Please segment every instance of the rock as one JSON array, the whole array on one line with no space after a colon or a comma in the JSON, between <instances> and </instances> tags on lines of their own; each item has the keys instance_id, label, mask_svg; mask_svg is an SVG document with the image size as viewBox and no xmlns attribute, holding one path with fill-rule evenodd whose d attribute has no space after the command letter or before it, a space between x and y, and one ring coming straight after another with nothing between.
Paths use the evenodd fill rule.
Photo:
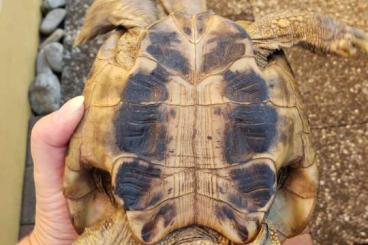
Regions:
<instances>
[{"instance_id":1,"label":"rock","mask_svg":"<svg viewBox=\"0 0 368 245\"><path fill-rule=\"evenodd\" d=\"M54 31L56 30L56 29L64 19L66 15L66 10L61 8L57 8L49 12L43 20L41 24L40 30L42 34L46 34L46 35L50 34Z\"/></svg>"},{"instance_id":2,"label":"rock","mask_svg":"<svg viewBox=\"0 0 368 245\"><path fill-rule=\"evenodd\" d=\"M37 59L37 74L46 73L52 73L52 71L57 72L61 72L63 68L63 56L64 48L62 44L55 42L48 44L40 50Z\"/></svg>"},{"instance_id":3,"label":"rock","mask_svg":"<svg viewBox=\"0 0 368 245\"><path fill-rule=\"evenodd\" d=\"M46 73L52 73L52 70L48 62L45 54L45 50L43 49L41 49L38 54L37 59L36 70L37 74Z\"/></svg>"},{"instance_id":4,"label":"rock","mask_svg":"<svg viewBox=\"0 0 368 245\"><path fill-rule=\"evenodd\" d=\"M59 80L53 73L49 72L50 73L44 73L38 74L35 81L31 85L29 91L29 98L32 109L37 115L42 115L50 113L56 110L60 107L61 93L60 85Z\"/></svg>"},{"instance_id":5,"label":"rock","mask_svg":"<svg viewBox=\"0 0 368 245\"><path fill-rule=\"evenodd\" d=\"M56 72L61 72L63 67L63 54L64 48L62 44L55 42L49 44L44 47L44 51L46 59L52 70Z\"/></svg>"},{"instance_id":6,"label":"rock","mask_svg":"<svg viewBox=\"0 0 368 245\"><path fill-rule=\"evenodd\" d=\"M59 42L64 36L65 32L64 30L59 28L60 29L55 30L48 38L44 40L40 46L40 49L42 49L48 44L54 42Z\"/></svg>"},{"instance_id":7,"label":"rock","mask_svg":"<svg viewBox=\"0 0 368 245\"><path fill-rule=\"evenodd\" d=\"M61 7L65 5L65 0L43 0L42 7L42 9L46 12L50 11L50 10Z\"/></svg>"},{"instance_id":8,"label":"rock","mask_svg":"<svg viewBox=\"0 0 368 245\"><path fill-rule=\"evenodd\" d=\"M19 229L19 235L18 239L19 241L26 237L27 236L33 231L34 227L34 225L21 225Z\"/></svg>"},{"instance_id":9,"label":"rock","mask_svg":"<svg viewBox=\"0 0 368 245\"><path fill-rule=\"evenodd\" d=\"M64 55L64 68L62 76L62 102L64 103L69 99L79 95L82 93L85 79L87 78L96 54L101 45L101 40L104 39L103 35L83 45L79 45L78 47L74 47L73 43L83 22L83 18L89 5L94 1L92 0L85 0L73 1L67 1L66 7L68 14L65 20Z\"/></svg>"}]
</instances>

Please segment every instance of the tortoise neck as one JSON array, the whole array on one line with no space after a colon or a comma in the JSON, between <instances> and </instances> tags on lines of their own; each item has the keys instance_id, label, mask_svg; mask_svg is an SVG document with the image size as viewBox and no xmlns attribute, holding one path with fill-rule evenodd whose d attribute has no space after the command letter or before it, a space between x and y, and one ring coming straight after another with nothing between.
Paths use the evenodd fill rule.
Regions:
<instances>
[{"instance_id":1,"label":"tortoise neck","mask_svg":"<svg viewBox=\"0 0 368 245\"><path fill-rule=\"evenodd\" d=\"M178 12L182 12L193 15L207 11L207 5L206 0L161 0L161 2L168 13Z\"/></svg>"}]
</instances>

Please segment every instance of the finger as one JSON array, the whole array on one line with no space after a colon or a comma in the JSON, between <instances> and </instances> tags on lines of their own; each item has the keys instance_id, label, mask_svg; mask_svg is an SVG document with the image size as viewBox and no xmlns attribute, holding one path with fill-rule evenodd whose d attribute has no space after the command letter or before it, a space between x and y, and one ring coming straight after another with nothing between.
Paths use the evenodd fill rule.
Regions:
<instances>
[{"instance_id":1,"label":"finger","mask_svg":"<svg viewBox=\"0 0 368 245\"><path fill-rule=\"evenodd\" d=\"M49 195L53 192L61 190L62 186L62 178L64 166L64 159L68 142L81 119L84 111L83 103L84 99L83 97L76 97L68 102L59 110L41 119L33 128L31 139L31 150L33 159L35 164L34 168L35 180L38 194Z\"/></svg>"},{"instance_id":2,"label":"finger","mask_svg":"<svg viewBox=\"0 0 368 245\"><path fill-rule=\"evenodd\" d=\"M311 236L308 234L303 234L289 239L284 242L284 245L313 245L313 242Z\"/></svg>"}]
</instances>

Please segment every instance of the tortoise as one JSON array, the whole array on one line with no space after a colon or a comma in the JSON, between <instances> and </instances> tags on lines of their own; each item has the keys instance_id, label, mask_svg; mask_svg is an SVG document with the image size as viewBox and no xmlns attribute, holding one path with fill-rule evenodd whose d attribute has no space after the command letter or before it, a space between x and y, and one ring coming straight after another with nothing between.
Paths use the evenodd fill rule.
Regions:
<instances>
[{"instance_id":1,"label":"tortoise","mask_svg":"<svg viewBox=\"0 0 368 245\"><path fill-rule=\"evenodd\" d=\"M310 131L292 70L282 49L298 45L314 51L351 57L359 48L368 52L368 34L329 17L309 12L293 10L268 15L253 22L229 20L207 10L206 0L163 0L159 3L148 0L95 0L87 13L83 28L76 42L83 43L108 32L108 38L101 47L85 85L85 116L70 141L65 167L64 190L74 227L81 235L75 244L280 244L286 239L302 233L310 220L317 200L318 176L315 153L311 144Z\"/></svg>"}]
</instances>

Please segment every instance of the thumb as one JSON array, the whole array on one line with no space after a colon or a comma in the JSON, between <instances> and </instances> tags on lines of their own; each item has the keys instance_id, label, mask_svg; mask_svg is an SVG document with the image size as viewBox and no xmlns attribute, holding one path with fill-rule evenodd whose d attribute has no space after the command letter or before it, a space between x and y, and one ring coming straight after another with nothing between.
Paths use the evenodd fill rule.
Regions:
<instances>
[{"instance_id":1,"label":"thumb","mask_svg":"<svg viewBox=\"0 0 368 245\"><path fill-rule=\"evenodd\" d=\"M83 104L84 98L80 96L69 101L59 110L41 119L33 128L31 139L31 151L34 162L34 169L36 189L37 196L48 196L62 190L62 178L64 170L64 160L68 143L71 136L82 118L84 110Z\"/></svg>"}]
</instances>

